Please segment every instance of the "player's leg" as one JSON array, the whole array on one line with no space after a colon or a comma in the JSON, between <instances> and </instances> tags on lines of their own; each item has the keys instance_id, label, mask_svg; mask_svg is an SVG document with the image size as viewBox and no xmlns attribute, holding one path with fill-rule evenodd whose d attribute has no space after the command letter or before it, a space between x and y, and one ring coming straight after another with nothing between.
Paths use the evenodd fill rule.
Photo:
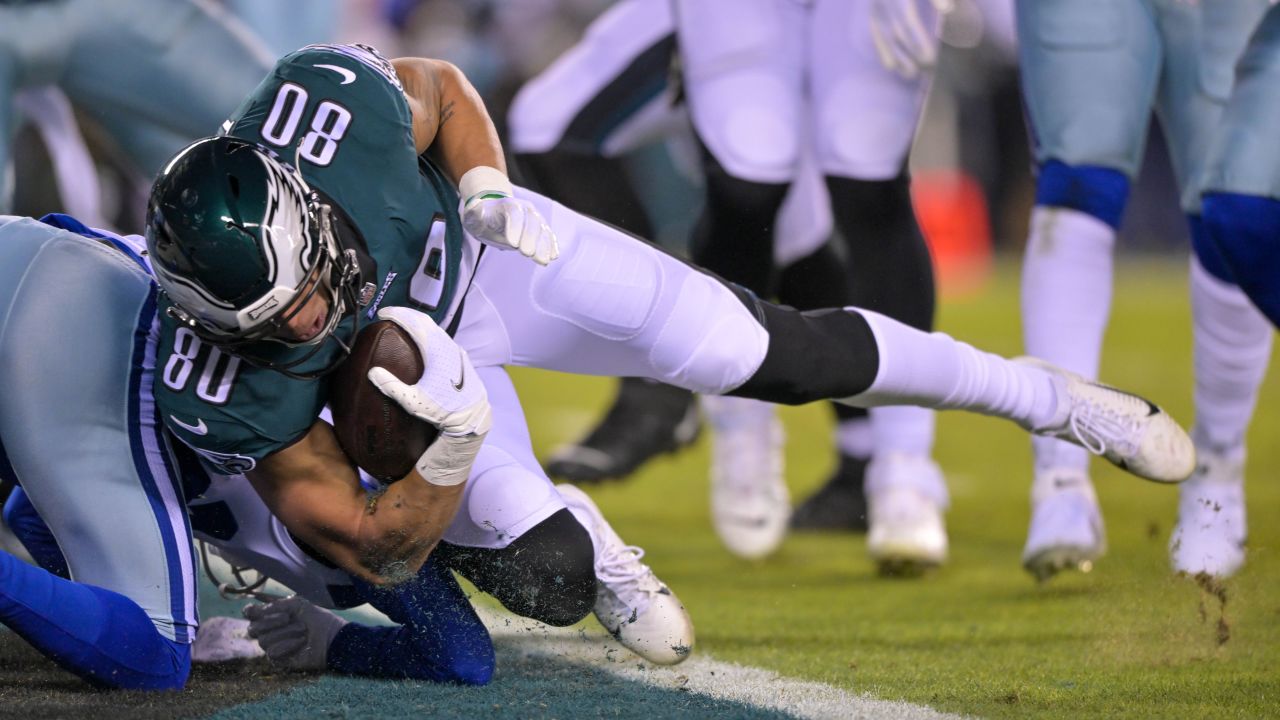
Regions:
<instances>
[{"instance_id":1,"label":"player's leg","mask_svg":"<svg viewBox=\"0 0 1280 720\"><path fill-rule=\"evenodd\" d=\"M675 45L670 3L624 0L603 13L586 31L581 41L519 91L508 115L508 148L515 154L518 170L530 187L570 207L642 237L654 237L648 215L618 155L649 139L654 129L669 125L678 113L670 77ZM581 439L556 450L546 464L549 475L578 483L627 476L651 457L689 445L697 436L700 425L693 395L685 390L638 378L621 379L617 396L602 420Z\"/></svg>"},{"instance_id":2,"label":"player's leg","mask_svg":"<svg viewBox=\"0 0 1280 720\"><path fill-rule=\"evenodd\" d=\"M849 251L852 294L849 304L870 309L927 332L933 328L935 293L931 259L912 206L905 165L929 85L930 72L904 78L882 65L872 44L871 1L840 2L827 0L816 2L809 46L817 161L829 191L837 228ZM918 407L873 410L874 456L868 471L869 530L868 551L881 566L932 566L945 561L947 547L943 518L948 496L941 472L931 458L934 414ZM935 32L940 20L931 2L916 2L923 26Z\"/></svg>"},{"instance_id":3,"label":"player's leg","mask_svg":"<svg viewBox=\"0 0 1280 720\"><path fill-rule=\"evenodd\" d=\"M1280 8L1272 7L1259 25L1236 68L1234 89L1212 142L1204 181L1202 211L1206 230L1236 282L1274 325L1280 326L1280 284L1274 280L1280 276L1280 147L1268 141L1268 128L1280 121L1280 97L1273 91L1280 81Z\"/></svg>"},{"instance_id":4,"label":"player's leg","mask_svg":"<svg viewBox=\"0 0 1280 720\"><path fill-rule=\"evenodd\" d=\"M182 688L189 670L190 644L196 625L194 570L182 496L149 392L149 333L154 316L154 293L148 277L120 252L27 219L0 225L5 256L0 282L8 312L0 331L0 364L6 377L23 379L7 386L0 404L0 432L12 471L64 551L73 582L0 554L0 615L7 625L70 671L99 686L150 689ZM88 351L95 362L83 362Z\"/></svg>"},{"instance_id":5,"label":"player's leg","mask_svg":"<svg viewBox=\"0 0 1280 720\"><path fill-rule=\"evenodd\" d=\"M601 624L631 650L655 663L670 664L684 660L693 644L693 624L676 597L641 560L644 551L624 544L586 495L567 485L553 487L534 457L522 409L510 380L501 368L481 365L477 371L485 384L496 420L474 465L460 509L435 555L513 612L556 626L571 625L593 610Z\"/></svg>"},{"instance_id":6,"label":"player's leg","mask_svg":"<svg viewBox=\"0 0 1280 720\"><path fill-rule=\"evenodd\" d=\"M1172 6L1159 16L1168 54L1157 103L1190 226L1193 251L1190 276L1195 377L1194 395L1196 412L1193 433L1199 460L1195 476L1180 488L1179 520L1171 539L1172 563L1175 570L1224 576L1234 573L1244 561L1245 518L1243 465L1246 433L1270 356L1273 329L1237 285L1207 233L1200 214L1200 192L1208 153L1231 91L1233 69L1249 37L1268 6L1267 0L1229 0L1195 7Z\"/></svg>"},{"instance_id":7,"label":"player's leg","mask_svg":"<svg viewBox=\"0 0 1280 720\"><path fill-rule=\"evenodd\" d=\"M790 526L791 530L820 530L865 532L867 528L866 505L864 486L865 469L873 450L872 429L867 410L832 402L836 423L832 440L838 454L837 465L820 489L796 506L791 517ZM844 268L844 260L829 242L809 255L787 265L780 270L778 295L781 301L794 307L811 309L839 305L845 300L830 301L827 297L834 291L839 292L841 298L847 297L848 274ZM786 221L780 218L779 244L785 243L787 238ZM806 182L802 175L792 187L792 194Z\"/></svg>"},{"instance_id":8,"label":"player's leg","mask_svg":"<svg viewBox=\"0 0 1280 720\"><path fill-rule=\"evenodd\" d=\"M801 4L775 0L689 0L676 3L676 17L686 99L695 132L701 143L706 192L704 206L690 242L691 255L698 264L766 298L774 297L774 233L776 218L798 166L804 109L804 29L809 9ZM705 398L701 406L712 430L711 504L713 523L726 548L743 557L761 557L775 550L785 535L791 507L783 475L783 430L773 407L747 398Z\"/></svg>"},{"instance_id":9,"label":"player's leg","mask_svg":"<svg viewBox=\"0 0 1280 720\"><path fill-rule=\"evenodd\" d=\"M1110 309L1113 247L1132 177L1137 171L1163 56L1152 5L1145 2L1046 3L1021 1L1016 4L1023 87L1039 171L1022 278L1022 308L1025 348L1029 352L1091 379L1097 375L1102 340ZM1040 580L1071 567L1089 568L1105 551L1105 531L1088 471L1088 453L1079 448L1044 437L1032 441L1035 458L1031 524L1022 564Z\"/></svg>"},{"instance_id":10,"label":"player's leg","mask_svg":"<svg viewBox=\"0 0 1280 720\"><path fill-rule=\"evenodd\" d=\"M456 337L477 366L524 365L582 374L649 377L704 393L731 394L790 405L831 398L858 407L911 404L938 409L961 409L1006 418L1033 432L1071 439L1148 480L1179 481L1191 472L1194 459L1189 440L1169 416L1136 396L1085 381L1057 368L1034 362L1005 360L939 333L924 333L873 312L850 307L804 312L773 305L613 228L573 212L537 194L517 188L517 194L533 203L558 236L562 253L556 262L543 268L514 253L486 253L474 275Z\"/></svg>"},{"instance_id":11,"label":"player's leg","mask_svg":"<svg viewBox=\"0 0 1280 720\"><path fill-rule=\"evenodd\" d=\"M140 118L187 140L212 134L266 74L273 60L265 46L228 12L212 4L183 0L124 0L105 5L91 0L70 0L66 11L84 26L68 56L68 67L60 82L73 101L101 116L109 132L132 125ZM140 132L118 132L125 150L144 173L156 172L179 148L147 141Z\"/></svg>"}]
</instances>

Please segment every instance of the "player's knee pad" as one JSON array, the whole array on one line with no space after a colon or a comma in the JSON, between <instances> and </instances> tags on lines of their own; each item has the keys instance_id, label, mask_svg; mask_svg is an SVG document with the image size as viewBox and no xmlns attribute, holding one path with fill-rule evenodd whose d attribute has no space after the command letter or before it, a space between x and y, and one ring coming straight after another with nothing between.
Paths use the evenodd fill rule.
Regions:
<instances>
[{"instance_id":1,"label":"player's knee pad","mask_svg":"<svg viewBox=\"0 0 1280 720\"><path fill-rule=\"evenodd\" d=\"M1049 160L1041 166L1037 181L1036 204L1049 207L1064 207L1088 214L1111 226L1118 229L1126 205L1130 184L1128 177L1122 171L1100 166L1072 166L1057 160Z\"/></svg>"},{"instance_id":2,"label":"player's knee pad","mask_svg":"<svg viewBox=\"0 0 1280 720\"><path fill-rule=\"evenodd\" d=\"M761 183L784 183L793 179L800 152L798 124L801 120L797 109L777 100L787 96L786 83L768 72L741 72L708 80L701 89L704 95L690 105L695 128L700 139L715 159L734 177Z\"/></svg>"},{"instance_id":3,"label":"player's knee pad","mask_svg":"<svg viewBox=\"0 0 1280 720\"><path fill-rule=\"evenodd\" d=\"M650 351L650 362L658 377L671 384L708 394L721 394L744 383L759 367L769 349L769 334L760 321L725 283L700 272L691 272L685 275L674 305Z\"/></svg>"}]
</instances>

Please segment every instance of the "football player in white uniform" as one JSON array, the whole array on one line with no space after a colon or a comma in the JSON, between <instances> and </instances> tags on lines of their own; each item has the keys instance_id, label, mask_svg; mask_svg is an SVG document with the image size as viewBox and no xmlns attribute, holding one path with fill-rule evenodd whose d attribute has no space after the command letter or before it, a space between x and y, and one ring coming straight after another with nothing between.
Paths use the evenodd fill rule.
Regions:
<instances>
[{"instance_id":1,"label":"football player in white uniform","mask_svg":"<svg viewBox=\"0 0 1280 720\"><path fill-rule=\"evenodd\" d=\"M728 279L802 309L851 302L910 314L926 326L932 321L932 273L912 211L902 168L919 113L936 44L930 7L912 2L853 3L848 24L820 9L772 2L735 4L734 14L746 11L750 37L781 22L772 38L809 33L811 23L837 22L840 32L815 34L814 57L832 57L829 88L849 76L876 90L876 103L864 103L838 120L835 109L827 110L833 129L862 138L841 147L854 157L833 158L830 144L821 170L806 117L796 117L783 138L757 128L758 136L742 137L748 157L784 146L798 149L785 173L789 182L768 189L769 202L750 201L754 215L742 221L731 248L704 241L725 234L705 218L695 257ZM674 86L669 80L675 19L665 3L621 2L599 18L578 45L520 91L509 118L512 147L539 188L582 211L599 213L630 230L647 226L637 199L610 159L645 139L681 126L679 93L697 95L706 78ZM811 529L866 528L862 474L873 443L878 451L872 474L884 498L871 548L878 560L937 563L946 555L940 509L946 505L946 487L931 459L932 415L913 408L876 409L869 426L860 410L838 407L839 468L823 489L798 509L793 526ZM783 536L789 509L781 468L782 433L771 408L750 401L711 399L705 405L718 430L713 493L717 529L732 551L752 557L772 552ZM572 479L593 480L628 472L652 453L690 440L678 391L624 383L617 404L587 438L556 453L550 465ZM683 44L697 46L683 65L714 65L716 74L769 75L771 63L796 64L800 75L811 59L718 47L722 35L704 27L710 21L699 14L681 34ZM703 102L726 102L699 131L724 135L727 115L756 112L752 93L721 93ZM853 257L851 277L830 249L810 250L825 240L832 224L828 192L841 201L840 227ZM758 190L757 184L712 168L712 201L732 202L732 190ZM797 105L787 112L805 114L813 101L796 86L765 104ZM774 282L774 260L808 256ZM825 96L812 108L845 101ZM717 13L714 5L694 12ZM824 186L822 174L837 176Z\"/></svg>"}]
</instances>

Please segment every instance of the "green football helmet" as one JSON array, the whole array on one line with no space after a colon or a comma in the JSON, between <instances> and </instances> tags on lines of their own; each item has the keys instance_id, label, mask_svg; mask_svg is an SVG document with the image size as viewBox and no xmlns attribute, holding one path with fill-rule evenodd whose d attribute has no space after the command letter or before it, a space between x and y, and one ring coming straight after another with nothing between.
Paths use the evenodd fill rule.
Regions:
<instances>
[{"instance_id":1,"label":"green football helmet","mask_svg":"<svg viewBox=\"0 0 1280 720\"><path fill-rule=\"evenodd\" d=\"M350 350L334 332L344 316L351 316L353 325L361 273L355 250L344 250L335 234L330 208L294 169L265 147L221 135L197 141L180 152L166 166L154 183L148 205L145 236L158 283L172 302L168 314L205 341L238 355L248 362L299 377L317 377L331 370ZM329 311L322 332L304 342L288 342L280 333L315 293L327 294ZM331 337L343 348L335 362L302 375L292 370L314 357ZM308 352L255 352L264 340L294 347L311 346Z\"/></svg>"}]
</instances>

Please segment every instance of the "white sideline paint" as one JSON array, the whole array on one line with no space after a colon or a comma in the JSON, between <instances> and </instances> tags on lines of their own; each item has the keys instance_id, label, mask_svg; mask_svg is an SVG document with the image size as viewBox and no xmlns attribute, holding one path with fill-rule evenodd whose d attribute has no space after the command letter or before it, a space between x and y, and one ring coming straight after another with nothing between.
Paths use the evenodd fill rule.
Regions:
<instances>
[{"instance_id":1,"label":"white sideline paint","mask_svg":"<svg viewBox=\"0 0 1280 720\"><path fill-rule=\"evenodd\" d=\"M518 644L521 651L599 668L625 679L664 688L700 694L714 698L778 711L800 718L843 720L870 718L897 720L934 720L963 717L941 713L930 708L899 701L888 701L854 693L821 683L787 678L772 671L715 660L696 649L690 659L674 667L654 666L635 656L598 628L554 628L479 605L475 609L500 645Z\"/></svg>"}]
</instances>

